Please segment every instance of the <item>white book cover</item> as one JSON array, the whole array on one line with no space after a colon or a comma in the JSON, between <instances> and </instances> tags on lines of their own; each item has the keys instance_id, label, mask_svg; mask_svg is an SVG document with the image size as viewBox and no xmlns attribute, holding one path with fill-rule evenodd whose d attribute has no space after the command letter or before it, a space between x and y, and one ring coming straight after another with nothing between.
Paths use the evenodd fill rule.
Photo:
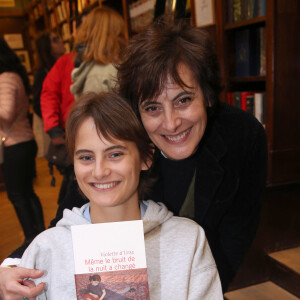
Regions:
<instances>
[{"instance_id":1,"label":"white book cover","mask_svg":"<svg viewBox=\"0 0 300 300\"><path fill-rule=\"evenodd\" d=\"M132 221L92 224L71 226L75 267L75 278L77 299L106 300L150 299L149 294L145 248L143 226L142 220Z\"/></svg>"}]
</instances>

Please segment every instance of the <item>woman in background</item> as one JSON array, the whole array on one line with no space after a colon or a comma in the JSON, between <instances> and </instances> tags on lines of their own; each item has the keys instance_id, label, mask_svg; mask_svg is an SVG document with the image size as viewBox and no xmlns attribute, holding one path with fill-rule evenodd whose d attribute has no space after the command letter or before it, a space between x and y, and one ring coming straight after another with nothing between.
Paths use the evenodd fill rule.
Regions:
<instances>
[{"instance_id":1,"label":"woman in background","mask_svg":"<svg viewBox=\"0 0 300 300\"><path fill-rule=\"evenodd\" d=\"M35 172L35 158L37 151L37 147L28 117L28 109L29 105L28 96L30 92L30 87L28 78L25 69L22 65L17 55L12 51L4 40L0 37L0 137L4 147L3 152L4 156L3 169L4 180L7 193L9 199L13 205L24 232L25 238L25 244L29 244L36 235L45 229L41 204L39 199L33 189L33 180Z\"/></svg>"},{"instance_id":2,"label":"woman in background","mask_svg":"<svg viewBox=\"0 0 300 300\"><path fill-rule=\"evenodd\" d=\"M46 76L58 58L62 56L65 52L65 48L63 43L60 37L53 32L49 33L43 33L36 41L36 46L38 58L38 68L35 74L33 88L33 107L34 111L33 128L37 143L38 143L38 157L44 157L48 148L50 140L48 136L44 132L44 128L42 119L40 99L42 89L44 80Z\"/></svg>"},{"instance_id":3,"label":"woman in background","mask_svg":"<svg viewBox=\"0 0 300 300\"><path fill-rule=\"evenodd\" d=\"M75 47L77 54L74 64L76 68L72 71L72 78L73 84L70 91L77 97L83 93L88 92L97 92L109 90L115 86L115 79L117 71L114 65L120 63L119 55L125 44L125 27L123 19L120 14L108 7L97 7L87 16L85 20L79 28L75 42Z\"/></svg>"}]
</instances>

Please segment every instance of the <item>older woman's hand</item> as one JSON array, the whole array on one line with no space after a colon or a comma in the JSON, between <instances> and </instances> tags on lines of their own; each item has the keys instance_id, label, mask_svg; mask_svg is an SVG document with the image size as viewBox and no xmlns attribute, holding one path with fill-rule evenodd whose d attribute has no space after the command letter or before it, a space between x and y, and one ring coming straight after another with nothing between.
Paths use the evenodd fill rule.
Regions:
<instances>
[{"instance_id":1,"label":"older woman's hand","mask_svg":"<svg viewBox=\"0 0 300 300\"><path fill-rule=\"evenodd\" d=\"M4 267L0 267L0 296L2 300L23 300L24 297L32 298L32 299L43 291L45 287L45 283L40 283L36 287L32 280L26 280L23 282L24 279L29 278L40 278L44 273L43 271L39 270L28 269L20 267L10 268Z\"/></svg>"}]
</instances>

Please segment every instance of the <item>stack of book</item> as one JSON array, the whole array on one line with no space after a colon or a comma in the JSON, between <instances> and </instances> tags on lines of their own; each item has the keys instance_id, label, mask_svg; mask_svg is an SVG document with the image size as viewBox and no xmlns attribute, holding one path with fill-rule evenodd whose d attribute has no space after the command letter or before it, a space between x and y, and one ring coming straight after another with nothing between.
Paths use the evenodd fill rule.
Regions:
<instances>
[{"instance_id":1,"label":"stack of book","mask_svg":"<svg viewBox=\"0 0 300 300\"><path fill-rule=\"evenodd\" d=\"M227 95L227 103L235 106L246 111L247 111L252 114L257 118L259 122L265 125L266 112L265 109L265 92L243 91L237 91L235 92L228 92Z\"/></svg>"}]
</instances>

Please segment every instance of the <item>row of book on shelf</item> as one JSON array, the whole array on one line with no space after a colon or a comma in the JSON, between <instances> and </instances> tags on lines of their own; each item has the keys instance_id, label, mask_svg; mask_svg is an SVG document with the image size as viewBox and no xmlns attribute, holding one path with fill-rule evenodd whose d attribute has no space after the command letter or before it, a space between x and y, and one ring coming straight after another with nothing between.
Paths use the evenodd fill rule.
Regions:
<instances>
[{"instance_id":1,"label":"row of book on shelf","mask_svg":"<svg viewBox=\"0 0 300 300\"><path fill-rule=\"evenodd\" d=\"M259 122L265 126L266 116L266 96L265 92L257 91L238 91L234 92L228 92L227 95L227 103L231 105L235 106L252 114L256 117Z\"/></svg>"},{"instance_id":2,"label":"row of book on shelf","mask_svg":"<svg viewBox=\"0 0 300 300\"><path fill-rule=\"evenodd\" d=\"M266 14L266 0L228 0L227 3L227 19L228 23L232 23L245 20L251 19L256 17L263 16Z\"/></svg>"},{"instance_id":3,"label":"row of book on shelf","mask_svg":"<svg viewBox=\"0 0 300 300\"><path fill-rule=\"evenodd\" d=\"M239 30L235 32L235 57L236 61L235 66L235 74L237 77L248 76L266 76L266 54L265 31L265 27L255 27L255 28Z\"/></svg>"}]
</instances>

